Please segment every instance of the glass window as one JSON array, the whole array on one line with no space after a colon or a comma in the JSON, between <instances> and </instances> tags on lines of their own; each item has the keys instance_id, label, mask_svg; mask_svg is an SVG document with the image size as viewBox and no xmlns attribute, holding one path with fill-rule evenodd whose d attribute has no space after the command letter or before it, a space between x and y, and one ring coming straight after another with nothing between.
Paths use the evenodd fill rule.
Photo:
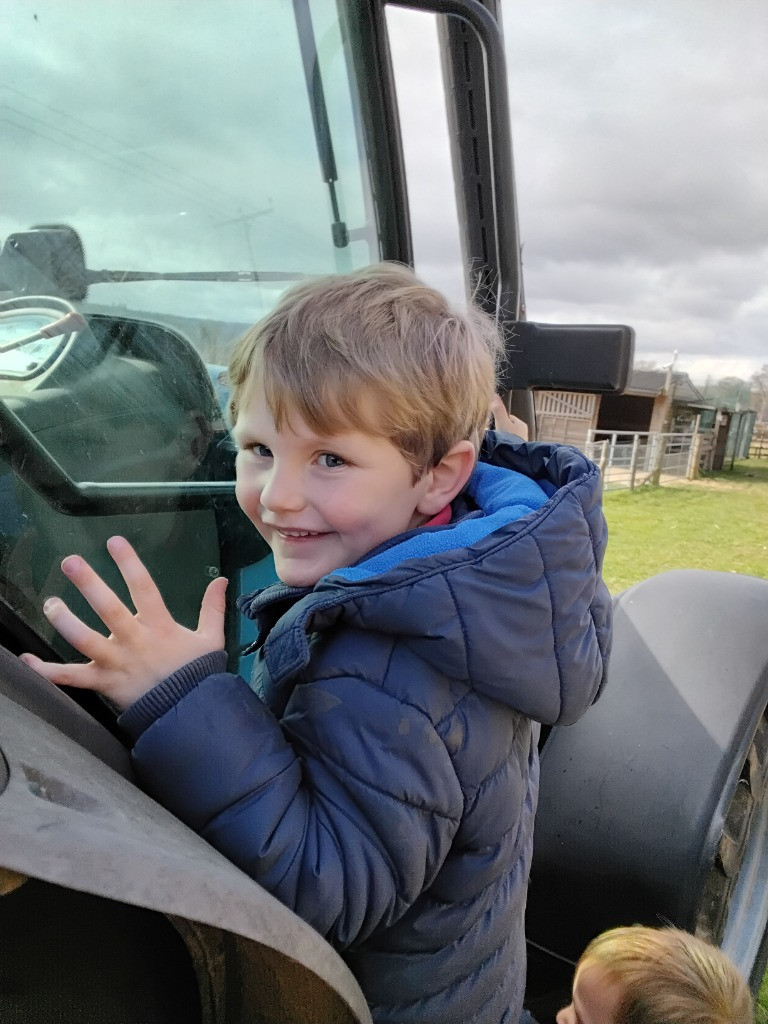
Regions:
<instances>
[{"instance_id":1,"label":"glass window","mask_svg":"<svg viewBox=\"0 0 768 1024\"><path fill-rule=\"evenodd\" d=\"M129 0L110 3L7 0L3 6L6 63L0 143L4 157L4 201L0 216L0 239L37 224L70 224L82 241L89 271L88 308L152 313L175 318L200 346L223 360L227 337L267 312L281 291L296 278L365 265L378 259L366 167L360 153L350 75L334 0L295 5L271 0L256 5L249 0L164 2ZM332 226L342 221L351 240L343 246Z\"/></svg>"},{"instance_id":2,"label":"glass window","mask_svg":"<svg viewBox=\"0 0 768 1024\"><path fill-rule=\"evenodd\" d=\"M285 288L303 277L355 269L382 257L354 69L335 0L111 0L99 4L90 0L4 0L0 140L4 169L0 232L0 605L66 654L66 644L49 632L39 609L48 594L61 593L80 613L89 614L57 569L62 555L78 550L121 589L103 544L108 535L121 532L135 543L176 614L191 625L206 583L219 571L231 576L230 598L271 578L265 546L232 504L233 465L224 416L228 392L225 369L235 338L271 308ZM50 326L71 315L65 332ZM233 624L232 645L244 639Z\"/></svg>"}]
</instances>

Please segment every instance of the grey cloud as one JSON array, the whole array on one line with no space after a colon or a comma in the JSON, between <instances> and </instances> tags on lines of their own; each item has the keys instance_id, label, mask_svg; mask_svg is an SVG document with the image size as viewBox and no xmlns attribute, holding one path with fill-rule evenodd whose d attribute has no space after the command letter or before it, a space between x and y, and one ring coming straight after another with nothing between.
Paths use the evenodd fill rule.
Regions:
<instances>
[{"instance_id":1,"label":"grey cloud","mask_svg":"<svg viewBox=\"0 0 768 1024\"><path fill-rule=\"evenodd\" d=\"M761 2L742 0L726 5L678 0L673 5L652 0L642 5L571 4L549 0L535 5L506 0L504 7L513 113L513 127L529 315L538 319L619 320L636 326L638 354L680 348L682 356L745 356L758 364L767 358L765 282L768 277L768 83L768 8Z\"/></svg>"}]
</instances>

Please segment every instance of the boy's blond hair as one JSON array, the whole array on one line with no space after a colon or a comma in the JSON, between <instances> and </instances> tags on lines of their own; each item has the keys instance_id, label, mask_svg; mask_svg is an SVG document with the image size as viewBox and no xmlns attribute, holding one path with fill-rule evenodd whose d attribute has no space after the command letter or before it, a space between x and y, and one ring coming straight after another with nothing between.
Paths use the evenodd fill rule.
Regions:
<instances>
[{"instance_id":1,"label":"boy's blond hair","mask_svg":"<svg viewBox=\"0 0 768 1024\"><path fill-rule=\"evenodd\" d=\"M421 282L409 268L397 264L383 263L350 274L321 277L294 287L285 294L275 309L246 333L235 347L229 371L231 388L230 413L233 424L255 380L261 384L278 430L295 410L316 433L331 434L357 429L390 439L413 466L415 478L439 462L456 442L469 439L478 451L495 391L495 372L503 345L493 320L475 307L460 313L439 292Z\"/></svg>"},{"instance_id":2,"label":"boy's blond hair","mask_svg":"<svg viewBox=\"0 0 768 1024\"><path fill-rule=\"evenodd\" d=\"M754 1024L754 1011L751 996L746 982L730 959L717 947L687 932L674 928L657 929L638 925L613 929L600 934L588 945L577 964L575 978L586 966L598 966L610 982L615 983L622 993L613 1024Z\"/></svg>"}]
</instances>

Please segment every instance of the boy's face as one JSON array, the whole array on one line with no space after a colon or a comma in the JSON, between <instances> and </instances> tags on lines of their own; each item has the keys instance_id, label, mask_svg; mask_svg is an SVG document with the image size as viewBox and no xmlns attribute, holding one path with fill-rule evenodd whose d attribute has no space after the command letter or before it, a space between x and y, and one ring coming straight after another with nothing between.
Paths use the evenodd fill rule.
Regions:
<instances>
[{"instance_id":1,"label":"boy's face","mask_svg":"<svg viewBox=\"0 0 768 1024\"><path fill-rule=\"evenodd\" d=\"M432 474L428 471L414 484L411 464L390 441L354 429L330 436L316 435L295 412L278 432L260 386L253 386L241 406L233 433L238 446L236 494L239 504L273 550L276 572L284 584L309 587L333 570L353 564L374 547L400 533L423 523L430 516L419 511L419 505L428 491Z\"/></svg>"},{"instance_id":2,"label":"boy's face","mask_svg":"<svg viewBox=\"0 0 768 1024\"><path fill-rule=\"evenodd\" d=\"M559 1011L556 1017L557 1024L616 1024L616 1013L623 993L619 985L608 978L603 968L596 964L589 964L578 970L574 979L571 1003Z\"/></svg>"}]
</instances>

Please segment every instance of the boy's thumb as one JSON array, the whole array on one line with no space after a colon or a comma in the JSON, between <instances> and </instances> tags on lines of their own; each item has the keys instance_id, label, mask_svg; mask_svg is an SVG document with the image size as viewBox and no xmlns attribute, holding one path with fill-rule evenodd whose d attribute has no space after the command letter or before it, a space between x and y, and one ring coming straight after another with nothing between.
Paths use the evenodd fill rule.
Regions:
<instances>
[{"instance_id":1,"label":"boy's thumb","mask_svg":"<svg viewBox=\"0 0 768 1024\"><path fill-rule=\"evenodd\" d=\"M226 592L229 581L223 577L216 577L207 587L202 600L198 626L198 630L204 632L216 631L221 633L223 638L224 626L224 620L226 609Z\"/></svg>"}]
</instances>

